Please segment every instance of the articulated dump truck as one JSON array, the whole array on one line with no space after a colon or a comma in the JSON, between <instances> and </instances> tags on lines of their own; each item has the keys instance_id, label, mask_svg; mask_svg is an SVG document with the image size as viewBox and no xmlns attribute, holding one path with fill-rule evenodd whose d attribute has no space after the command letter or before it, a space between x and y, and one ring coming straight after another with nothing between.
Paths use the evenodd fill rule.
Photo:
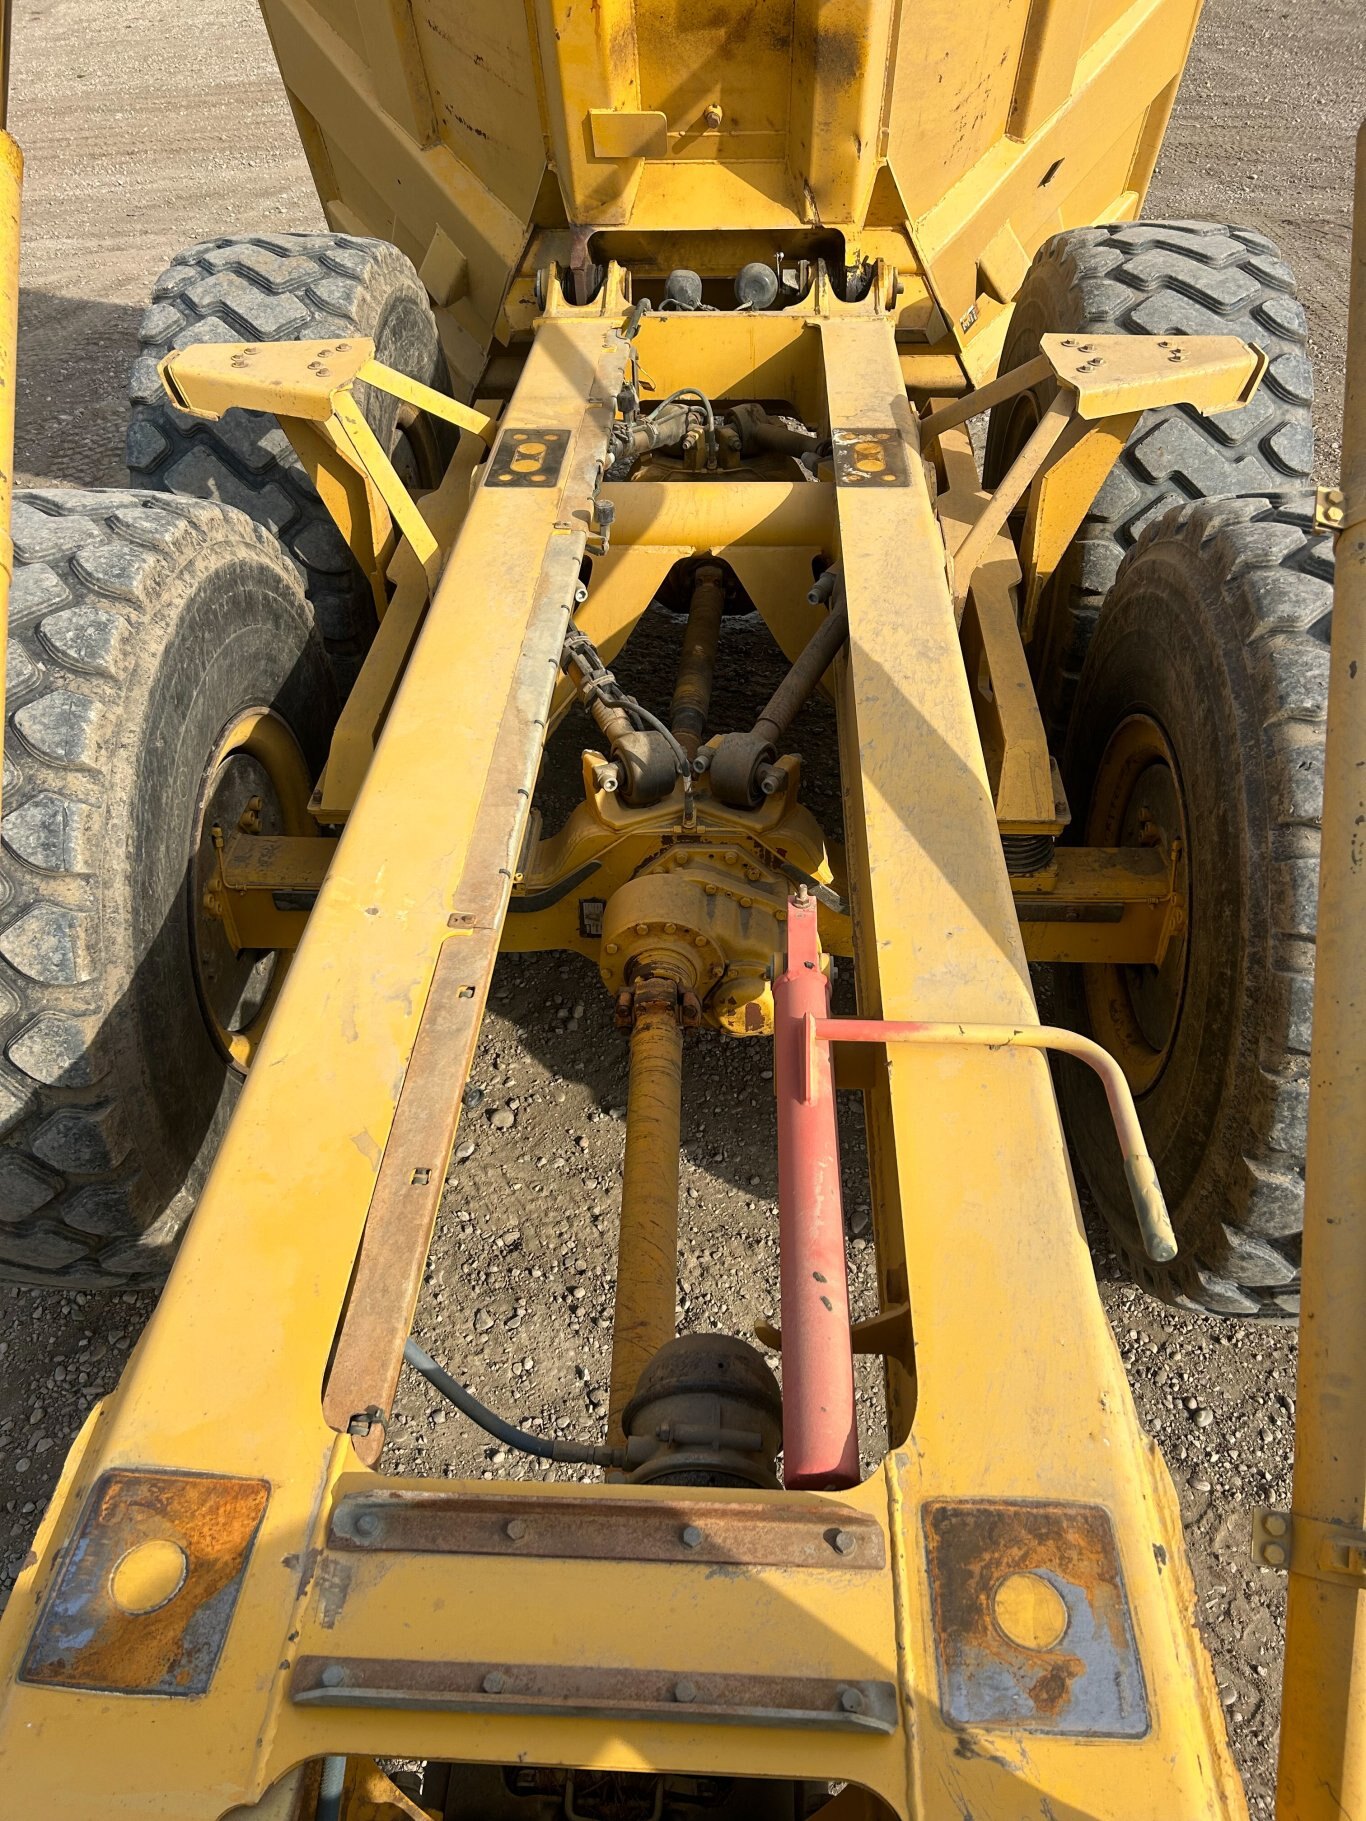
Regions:
<instances>
[{"instance_id":1,"label":"articulated dump truck","mask_svg":"<svg viewBox=\"0 0 1366 1821\"><path fill-rule=\"evenodd\" d=\"M1366 1811L1363 965L1359 941L1366 596L1366 362L1353 369L1343 486L1314 493L1306 321L1276 247L1237 224L1144 221L1141 208L1197 18L1195 0L265 0L262 9L329 230L216 237L177 254L153 289L134 373L126 492L34 491L13 500L0 918L0 1265L24 1283L167 1286L123 1376L79 1434L0 1627L0 1810L17 1818L316 1821L1175 1821L1244 1816L1165 1465L1140 1427L1094 1283L1078 1192L1153 1295L1239 1320L1303 1319L1295 1510L1256 1513L1253 1549L1291 1585L1280 1816L1315 1821ZM630 1067L606 1425L533 1432L480 1400L459 1333L410 1335L495 963L544 950L596 964ZM724 1032L774 1094L781 1309L748 1334L676 1332L681 1078ZM404 1372L508 1450L575 1467L533 1479L407 1477L384 1454ZM844 1234L853 1205L871 1204L878 1303L853 1320ZM886 1410L858 1435L855 1356L878 1358ZM17 158L9 159L6 349L11 364ZM1332 741L1325 745L1335 542L1339 571ZM839 766L806 748L833 703ZM1315 956L1316 1097L1306 1137Z\"/></svg>"}]
</instances>

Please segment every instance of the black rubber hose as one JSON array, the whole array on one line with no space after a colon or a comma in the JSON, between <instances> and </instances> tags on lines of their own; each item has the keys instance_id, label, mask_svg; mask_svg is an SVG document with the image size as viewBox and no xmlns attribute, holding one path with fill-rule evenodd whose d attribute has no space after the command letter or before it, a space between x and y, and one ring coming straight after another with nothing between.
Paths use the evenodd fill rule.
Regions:
<instances>
[{"instance_id":1,"label":"black rubber hose","mask_svg":"<svg viewBox=\"0 0 1366 1821\"><path fill-rule=\"evenodd\" d=\"M488 1408L437 1362L411 1337L404 1347L404 1359L469 1419L503 1444L537 1458L563 1463L611 1467L627 1465L626 1450L571 1442L551 1441L516 1427Z\"/></svg>"}]
</instances>

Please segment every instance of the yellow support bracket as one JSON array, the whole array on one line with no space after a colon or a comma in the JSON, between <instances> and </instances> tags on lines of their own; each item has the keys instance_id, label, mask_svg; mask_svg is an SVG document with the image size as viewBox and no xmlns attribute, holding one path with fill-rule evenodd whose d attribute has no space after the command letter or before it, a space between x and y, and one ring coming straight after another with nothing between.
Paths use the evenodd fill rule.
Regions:
<instances>
[{"instance_id":1,"label":"yellow support bracket","mask_svg":"<svg viewBox=\"0 0 1366 1821\"><path fill-rule=\"evenodd\" d=\"M1017 623L1015 599L1022 578L1017 553L1003 525L979 562L960 615L960 635L977 724L999 824L1003 833L1060 835L1071 820L1061 778L1051 757ZM943 431L937 440L941 490L936 504L948 544L962 541L990 498L982 491L966 425L960 424Z\"/></svg>"},{"instance_id":2,"label":"yellow support bracket","mask_svg":"<svg viewBox=\"0 0 1366 1821\"><path fill-rule=\"evenodd\" d=\"M410 545L432 588L440 573L443 549L373 432L355 395L357 386L372 386L473 434L491 447L496 421L375 360L372 340L357 337L335 341L203 344L180 350L162 360L158 372L171 403L190 415L214 421L235 407L275 414L370 583L381 619L388 605L387 574L400 536Z\"/></svg>"},{"instance_id":3,"label":"yellow support bracket","mask_svg":"<svg viewBox=\"0 0 1366 1821\"><path fill-rule=\"evenodd\" d=\"M920 421L925 444L1006 399L1036 388L1044 399L1052 381L1052 395L1043 406L1037 427L951 554L955 597L960 614L974 575L1013 512L1025 505L1019 552L1023 580L1019 621L1027 644L1042 592L1143 411L1183 404L1206 413L1241 408L1254 396L1268 365L1264 353L1233 336L1170 337L1049 334L1041 337L1040 356L971 393L933 410Z\"/></svg>"}]
</instances>

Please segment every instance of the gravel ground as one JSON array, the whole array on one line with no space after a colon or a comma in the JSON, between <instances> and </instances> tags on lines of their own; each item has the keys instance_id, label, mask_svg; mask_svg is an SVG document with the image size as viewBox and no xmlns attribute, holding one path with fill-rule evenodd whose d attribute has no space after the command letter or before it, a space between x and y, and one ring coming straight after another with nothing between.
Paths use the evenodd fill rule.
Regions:
<instances>
[{"instance_id":1,"label":"gravel ground","mask_svg":"<svg viewBox=\"0 0 1366 1821\"><path fill-rule=\"evenodd\" d=\"M15 7L13 127L28 155L17 463L21 483L123 484L124 383L151 279L178 247L229 229L311 228L322 223L258 18L249 0L201 0L191 12L168 0L19 0ZM546 957L501 963L473 1079L485 1098L466 1119L419 1312L418 1331L443 1355L461 1359L478 1390L508 1414L585 1435L605 1409L616 1202L624 1129L625 1051L593 969L578 960ZM1319 369L1320 477L1337 474L1353 130L1366 105L1366 17L1355 0L1209 0L1147 212L1152 216L1232 218L1275 236L1299 271ZM1096 1270L1144 1423L1164 1449L1179 1491L1206 1633L1253 1812L1271 1809L1284 1604L1281 1582L1247 1566L1248 1508L1289 1499L1294 1400L1294 1333L1176 1314L1132 1290L1099 1239ZM690 1045L686 1091L681 1325L744 1334L776 1301L773 1108L764 1051L703 1036ZM145 1292L106 1298L0 1286L0 1593L8 1589L66 1448L93 1401L112 1385L155 1300ZM395 1468L520 1476L539 1470L484 1445L406 1382L392 1456ZM829 718L811 709L799 741L826 781L813 807L831 824L836 816ZM747 703L759 696L766 657L750 632L727 630ZM872 1294L868 1211L853 1198L850 1214L856 1302ZM677 627L660 626L632 656L642 671L677 643ZM871 1376L860 1385L868 1448L877 1452ZM852 1122L843 1134L851 1179L861 1164L861 1136Z\"/></svg>"}]
</instances>

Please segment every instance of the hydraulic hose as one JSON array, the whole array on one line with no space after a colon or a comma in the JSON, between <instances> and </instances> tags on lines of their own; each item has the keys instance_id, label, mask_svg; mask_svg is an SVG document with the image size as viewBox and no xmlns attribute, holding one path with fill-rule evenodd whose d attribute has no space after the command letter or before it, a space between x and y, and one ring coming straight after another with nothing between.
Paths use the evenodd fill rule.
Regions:
<instances>
[{"instance_id":1,"label":"hydraulic hose","mask_svg":"<svg viewBox=\"0 0 1366 1821\"><path fill-rule=\"evenodd\" d=\"M507 1446L538 1458L564 1464L592 1465L618 1469L636 1466L650 1457L661 1443L756 1453L762 1445L762 1436L756 1432L695 1424L664 1424L649 1434L634 1434L624 1448L545 1440L510 1423L493 1412L410 1338L405 1344L404 1359L476 1425Z\"/></svg>"},{"instance_id":2,"label":"hydraulic hose","mask_svg":"<svg viewBox=\"0 0 1366 1821\"><path fill-rule=\"evenodd\" d=\"M437 1362L411 1337L404 1347L404 1359L470 1420L506 1446L535 1457L560 1463L620 1467L628 1465L626 1449L570 1442L551 1441L513 1425L486 1406Z\"/></svg>"}]
</instances>

